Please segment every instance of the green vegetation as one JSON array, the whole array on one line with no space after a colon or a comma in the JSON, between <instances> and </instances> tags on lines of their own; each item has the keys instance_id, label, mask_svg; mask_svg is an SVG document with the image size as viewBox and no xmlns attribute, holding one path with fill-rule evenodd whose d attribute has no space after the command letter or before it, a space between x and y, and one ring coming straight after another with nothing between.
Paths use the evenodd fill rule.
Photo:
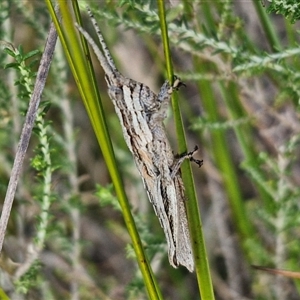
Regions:
<instances>
[{"instance_id":1,"label":"green vegetation","mask_svg":"<svg viewBox=\"0 0 300 300\"><path fill-rule=\"evenodd\" d=\"M211 280L216 299L299 299L300 287L298 282L252 269L251 264L299 272L299 228L300 169L299 150L300 134L299 101L300 97L299 30L299 6L298 1L171 1L172 5L167 1L58 1L62 22L50 1L14 1L2 1L0 13L0 37L2 49L0 53L0 194L4 198L17 146L51 19L55 20L61 44L57 44L49 75L12 209L0 261L0 298L7 299L151 299L201 299L215 299L211 292ZM186 162L181 169L188 197L187 206L194 249L197 254L195 275L188 273L184 268L174 269L168 264L165 238L144 189L131 155L124 142L116 115L107 94L103 72L76 31L75 20L94 35L85 12L86 4L91 7L120 70L125 75L149 85L156 93L165 79L177 75L187 84L173 97L166 128L175 153L182 153L199 146L199 158L205 161L200 170Z\"/></svg>"}]
</instances>

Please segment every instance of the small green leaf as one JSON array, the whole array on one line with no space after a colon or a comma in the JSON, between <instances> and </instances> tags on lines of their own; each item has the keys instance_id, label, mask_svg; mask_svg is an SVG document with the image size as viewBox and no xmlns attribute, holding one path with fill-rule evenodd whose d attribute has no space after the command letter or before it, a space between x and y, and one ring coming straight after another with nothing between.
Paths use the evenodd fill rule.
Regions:
<instances>
[{"instance_id":1,"label":"small green leaf","mask_svg":"<svg viewBox=\"0 0 300 300\"><path fill-rule=\"evenodd\" d=\"M24 55L23 58L24 61L38 54L40 54L40 50L36 49L34 50L33 50Z\"/></svg>"}]
</instances>

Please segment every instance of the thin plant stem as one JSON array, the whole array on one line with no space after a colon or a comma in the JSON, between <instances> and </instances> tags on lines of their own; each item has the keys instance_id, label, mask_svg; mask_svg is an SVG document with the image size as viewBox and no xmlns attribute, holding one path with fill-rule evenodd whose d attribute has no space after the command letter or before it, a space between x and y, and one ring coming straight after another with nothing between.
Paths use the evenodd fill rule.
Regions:
<instances>
[{"instance_id":1,"label":"thin plant stem","mask_svg":"<svg viewBox=\"0 0 300 300\"><path fill-rule=\"evenodd\" d=\"M41 97L45 84L55 48L57 38L57 34L54 25L51 24L47 40L38 71L36 81L26 116L25 122L22 131L10 178L4 202L0 220L0 252L1 252L5 235L6 229L10 214L19 178L31 135L35 120Z\"/></svg>"},{"instance_id":2,"label":"thin plant stem","mask_svg":"<svg viewBox=\"0 0 300 300\"><path fill-rule=\"evenodd\" d=\"M209 268L207 255L205 246L204 235L203 235L199 209L190 165L188 162L184 162L182 166L182 175L185 187L185 191L188 199L186 203L187 213L188 211L189 227L192 241L196 272L200 292L202 299L214 299L214 296L211 278ZM173 68L172 66L166 19L165 4L163 0L157 0L160 21L162 40L163 40L167 71L170 82L173 80ZM182 119L178 103L178 98L176 95L172 95L172 104L178 141L180 151L186 151L186 141L184 132Z\"/></svg>"},{"instance_id":3,"label":"thin plant stem","mask_svg":"<svg viewBox=\"0 0 300 300\"><path fill-rule=\"evenodd\" d=\"M105 160L121 207L125 223L133 244L137 259L138 264L142 273L148 295L152 299L161 299L162 297L152 270L143 249L142 243L139 237L130 209L129 202L126 195L123 184L113 150L102 107L89 52L87 44L82 37L79 39L75 28L75 24L66 1L59 1L60 10L62 15L63 24L61 26L58 21L54 21L59 28L58 33L60 38L80 93L93 127ZM77 1L72 1L73 8L77 17L77 23L81 24L79 9ZM46 1L53 20L58 20L54 12L51 1ZM85 57L89 57L88 61Z\"/></svg>"}]
</instances>

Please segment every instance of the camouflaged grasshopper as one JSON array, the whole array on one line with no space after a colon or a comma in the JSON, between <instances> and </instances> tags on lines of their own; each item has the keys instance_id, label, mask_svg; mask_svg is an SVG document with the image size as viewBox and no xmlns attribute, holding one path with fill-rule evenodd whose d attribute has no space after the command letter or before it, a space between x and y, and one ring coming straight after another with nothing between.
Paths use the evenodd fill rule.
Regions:
<instances>
[{"instance_id":1,"label":"camouflaged grasshopper","mask_svg":"<svg viewBox=\"0 0 300 300\"><path fill-rule=\"evenodd\" d=\"M165 132L163 122L167 114L167 110L173 90L177 90L181 83L177 77L172 86L166 81L156 96L146 85L123 76L117 69L94 17L88 8L88 13L98 36L102 48L102 52L87 32L76 24L77 28L83 35L93 49L105 73L105 77L108 87L108 92L120 121L126 143L132 154L141 176L150 201L164 231L168 246L169 263L175 268L182 265L192 272L194 268L194 263L185 206L184 188L180 173L180 165L184 159L189 159L201 166L203 161L193 159L193 154L197 149L179 158L175 158Z\"/></svg>"}]
</instances>

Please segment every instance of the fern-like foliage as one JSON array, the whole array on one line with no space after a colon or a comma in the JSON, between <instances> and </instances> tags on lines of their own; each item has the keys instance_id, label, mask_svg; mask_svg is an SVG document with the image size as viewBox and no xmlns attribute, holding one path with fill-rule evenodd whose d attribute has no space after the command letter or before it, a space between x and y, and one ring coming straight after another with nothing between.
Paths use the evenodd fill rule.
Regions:
<instances>
[{"instance_id":1,"label":"fern-like foliage","mask_svg":"<svg viewBox=\"0 0 300 300\"><path fill-rule=\"evenodd\" d=\"M267 9L268 12L271 13L281 14L285 17L290 20L291 23L295 23L296 21L300 20L300 4L298 0L268 0L271 2Z\"/></svg>"}]
</instances>

